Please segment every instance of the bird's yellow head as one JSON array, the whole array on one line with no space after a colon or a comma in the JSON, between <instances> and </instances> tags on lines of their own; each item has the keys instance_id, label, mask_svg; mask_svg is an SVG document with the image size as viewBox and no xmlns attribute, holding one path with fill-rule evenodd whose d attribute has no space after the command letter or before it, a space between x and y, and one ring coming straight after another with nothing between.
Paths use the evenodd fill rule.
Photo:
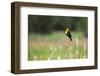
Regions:
<instances>
[{"instance_id":1,"label":"bird's yellow head","mask_svg":"<svg viewBox=\"0 0 100 76\"><path fill-rule=\"evenodd\" d=\"M66 35L69 30L68 27L65 32Z\"/></svg>"}]
</instances>

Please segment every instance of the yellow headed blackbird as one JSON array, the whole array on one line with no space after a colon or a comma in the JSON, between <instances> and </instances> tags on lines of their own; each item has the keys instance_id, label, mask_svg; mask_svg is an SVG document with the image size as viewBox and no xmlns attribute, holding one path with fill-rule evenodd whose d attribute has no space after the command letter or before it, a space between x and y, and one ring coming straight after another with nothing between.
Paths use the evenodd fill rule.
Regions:
<instances>
[{"instance_id":1,"label":"yellow headed blackbird","mask_svg":"<svg viewBox=\"0 0 100 76\"><path fill-rule=\"evenodd\" d=\"M67 37L68 36L72 42L72 36L69 29L67 28L65 33Z\"/></svg>"}]
</instances>

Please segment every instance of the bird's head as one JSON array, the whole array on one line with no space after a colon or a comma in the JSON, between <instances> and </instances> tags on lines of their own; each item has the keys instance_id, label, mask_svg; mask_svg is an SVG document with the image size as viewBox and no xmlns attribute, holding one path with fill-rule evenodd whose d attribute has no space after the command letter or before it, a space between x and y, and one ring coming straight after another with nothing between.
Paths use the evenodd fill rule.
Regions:
<instances>
[{"instance_id":1,"label":"bird's head","mask_svg":"<svg viewBox=\"0 0 100 76\"><path fill-rule=\"evenodd\" d=\"M69 28L67 28L65 32L65 34L67 34L69 30Z\"/></svg>"}]
</instances>

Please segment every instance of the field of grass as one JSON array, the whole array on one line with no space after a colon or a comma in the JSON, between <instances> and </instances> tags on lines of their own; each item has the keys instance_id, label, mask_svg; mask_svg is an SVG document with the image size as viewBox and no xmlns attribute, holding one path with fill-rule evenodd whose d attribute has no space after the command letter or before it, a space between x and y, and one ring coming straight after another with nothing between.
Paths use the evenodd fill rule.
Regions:
<instances>
[{"instance_id":1,"label":"field of grass","mask_svg":"<svg viewBox=\"0 0 100 76\"><path fill-rule=\"evenodd\" d=\"M28 43L28 59L29 61L34 60L50 60L65 59L78 59L87 58L88 56L88 50L87 43L87 39L82 32L72 32L72 37L73 41L71 42L67 36L66 37L65 32L61 31L63 32L54 32L51 34L46 35L38 34L29 34Z\"/></svg>"}]
</instances>

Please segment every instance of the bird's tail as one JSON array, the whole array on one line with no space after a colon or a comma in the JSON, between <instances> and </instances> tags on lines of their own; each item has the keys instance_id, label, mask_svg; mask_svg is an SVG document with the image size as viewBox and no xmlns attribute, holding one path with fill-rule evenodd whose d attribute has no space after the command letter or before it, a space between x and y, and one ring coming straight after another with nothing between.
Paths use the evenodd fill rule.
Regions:
<instances>
[{"instance_id":1,"label":"bird's tail","mask_svg":"<svg viewBox=\"0 0 100 76\"><path fill-rule=\"evenodd\" d=\"M72 38L69 39L72 41Z\"/></svg>"}]
</instances>

